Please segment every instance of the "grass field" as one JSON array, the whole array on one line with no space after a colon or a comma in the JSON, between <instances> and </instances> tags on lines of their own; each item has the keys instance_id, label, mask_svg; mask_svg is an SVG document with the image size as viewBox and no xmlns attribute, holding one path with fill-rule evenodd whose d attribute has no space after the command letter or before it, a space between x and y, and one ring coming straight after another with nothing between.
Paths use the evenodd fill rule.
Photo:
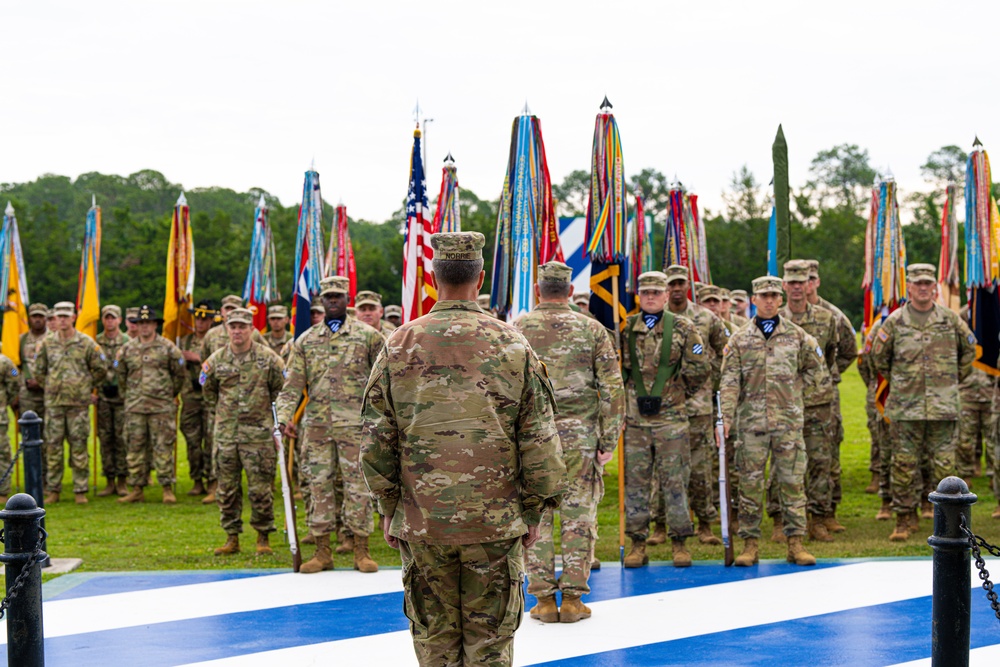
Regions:
<instances>
[{"instance_id":1,"label":"grass field","mask_svg":"<svg viewBox=\"0 0 1000 667\"><path fill-rule=\"evenodd\" d=\"M225 541L217 507L201 505L200 498L185 495L193 483L188 479L183 441L179 446L178 478L178 504L171 506L162 505L159 486L148 487L145 503L123 506L113 498L92 498L87 506L74 505L68 469L61 503L47 507L48 551L54 557L82 557L84 571L245 568L291 567L291 558L280 532L271 538L277 553L267 557L253 556L254 532L246 525L243 550L251 552L229 557L215 557L211 551ZM832 543L808 543L808 549L819 558L840 558L889 556L918 557L931 555L925 537L931 533L931 521L922 521L919 534L904 543L890 543L887 538L892 529L892 521L876 522L873 518L880 502L876 496L862 492L868 481L869 438L865 423L864 387L853 365L844 377L841 387L846 436L841 451L844 497L837 516L848 529ZM600 533L597 552L602 561L618 560L617 457L606 468L606 494L599 511ZM996 501L985 476L975 480L973 490L981 497L973 509L973 530L992 543L1000 542L1000 522L989 518ZM383 566L399 566L399 554L386 546L378 533L370 538L374 558ZM695 540L688 540L695 560L721 560L723 548L702 546ZM785 546L761 540L762 558L784 558ZM670 560L670 544L650 548L652 560ZM351 556L335 556L336 567L351 567ZM283 521L277 492L275 500L278 523ZM299 530L304 530L303 509L299 502ZM765 519L763 529L765 538L770 535L770 521ZM244 521L249 521L249 507L245 504ZM305 558L311 557L312 547L305 547Z\"/></svg>"}]
</instances>

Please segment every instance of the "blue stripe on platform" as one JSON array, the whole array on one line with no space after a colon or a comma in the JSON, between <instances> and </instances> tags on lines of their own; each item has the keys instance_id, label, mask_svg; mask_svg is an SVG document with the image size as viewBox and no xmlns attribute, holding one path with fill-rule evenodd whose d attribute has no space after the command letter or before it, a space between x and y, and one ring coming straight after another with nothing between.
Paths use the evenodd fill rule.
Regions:
<instances>
[{"instance_id":1,"label":"blue stripe on platform","mask_svg":"<svg viewBox=\"0 0 1000 667\"><path fill-rule=\"evenodd\" d=\"M45 594L54 589L55 593L43 595L45 601L65 600L69 599L146 590L264 576L291 571L289 568L281 570L240 570L114 573L71 573L46 583L43 588Z\"/></svg>"}]
</instances>

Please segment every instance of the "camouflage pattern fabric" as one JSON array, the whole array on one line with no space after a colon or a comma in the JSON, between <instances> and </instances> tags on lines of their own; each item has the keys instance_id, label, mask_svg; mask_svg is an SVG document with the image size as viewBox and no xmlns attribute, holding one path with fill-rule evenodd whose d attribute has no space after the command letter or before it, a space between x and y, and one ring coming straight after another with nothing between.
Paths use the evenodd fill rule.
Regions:
<instances>
[{"instance_id":1,"label":"camouflage pattern fabric","mask_svg":"<svg viewBox=\"0 0 1000 667\"><path fill-rule=\"evenodd\" d=\"M217 445L217 481L216 499L220 510L220 523L223 530L230 535L243 532L242 510L243 500L242 475L246 470L247 482L247 496L251 509L250 526L261 534L275 532L273 504L274 483L277 461L277 452L272 442L237 442L219 441Z\"/></svg>"},{"instance_id":2,"label":"camouflage pattern fabric","mask_svg":"<svg viewBox=\"0 0 1000 667\"><path fill-rule=\"evenodd\" d=\"M718 451L715 442L715 420L711 415L689 416L689 444L691 452L690 469L690 478L688 488L688 497L691 509L700 522L712 522L718 518L713 491L713 460L717 461ZM714 479L718 479L717 474Z\"/></svg>"},{"instance_id":3,"label":"camouflage pattern fabric","mask_svg":"<svg viewBox=\"0 0 1000 667\"><path fill-rule=\"evenodd\" d=\"M345 529L344 516L344 477L341 470L338 443L351 437L358 438L357 427L328 427L315 425L300 429L296 452L299 459L299 481L306 509L306 524L311 534L316 535L332 534Z\"/></svg>"},{"instance_id":4,"label":"camouflage pattern fabric","mask_svg":"<svg viewBox=\"0 0 1000 667\"><path fill-rule=\"evenodd\" d=\"M189 362L185 364L188 371L188 379L182 387L181 394L182 404L180 416L180 430L185 439L190 478L195 481L204 480L208 482L216 481L212 434L214 423L214 415L210 407L204 402L200 380L201 364ZM202 342L195 333L181 337L178 347L182 352L187 351L200 352Z\"/></svg>"},{"instance_id":5,"label":"camouflage pattern fabric","mask_svg":"<svg viewBox=\"0 0 1000 667\"><path fill-rule=\"evenodd\" d=\"M892 441L889 435L888 423L876 405L875 399L879 381L879 376L871 353L877 332L881 325L881 321L876 321L869 329L858 357L858 370L867 387L866 402L867 424L871 439L870 460L869 470L880 473L878 495L883 500L892 500L891 484L891 469Z\"/></svg>"},{"instance_id":6,"label":"camouflage pattern fabric","mask_svg":"<svg viewBox=\"0 0 1000 667\"><path fill-rule=\"evenodd\" d=\"M806 303L806 311L802 313L793 313L787 305L779 310L779 315L797 325L814 338L823 355L825 366L829 372L817 372L814 377L815 383L803 384L803 406L807 407L829 405L833 400L835 390L833 378L838 377L835 360L838 348L838 334L834 317L831 312Z\"/></svg>"},{"instance_id":7,"label":"camouflage pattern fabric","mask_svg":"<svg viewBox=\"0 0 1000 667\"><path fill-rule=\"evenodd\" d=\"M224 324L220 324L211 328L206 334L202 340L200 350L200 356L203 361L209 358L213 353L229 344L229 334ZM267 345L267 342L259 331L254 327L251 332L251 336L252 342Z\"/></svg>"},{"instance_id":8,"label":"camouflage pattern fabric","mask_svg":"<svg viewBox=\"0 0 1000 667\"><path fill-rule=\"evenodd\" d=\"M44 407L44 389L29 389L26 384L28 379L34 379L34 369L39 345L48 332L36 336L29 331L21 335L19 340L21 360L20 373L21 384L19 400L19 410L22 415L29 410L34 411L40 417L44 419L45 414Z\"/></svg>"},{"instance_id":9,"label":"camouflage pattern fabric","mask_svg":"<svg viewBox=\"0 0 1000 667\"><path fill-rule=\"evenodd\" d=\"M146 414L176 412L176 397L190 380L185 360L176 346L164 337L156 335L148 344L135 337L119 349L114 364L124 396L126 412Z\"/></svg>"},{"instance_id":10,"label":"camouflage pattern fabric","mask_svg":"<svg viewBox=\"0 0 1000 667\"><path fill-rule=\"evenodd\" d=\"M824 405L806 408L804 417L803 438L806 455L806 468L804 484L807 502L806 511L821 517L833 514L832 499L833 485L830 471L832 460L832 450L831 445L833 424L832 407L829 403ZM768 483L768 500L767 509L768 515L774 517L781 511L778 495L777 468L772 466Z\"/></svg>"},{"instance_id":11,"label":"camouflage pattern fabric","mask_svg":"<svg viewBox=\"0 0 1000 667\"><path fill-rule=\"evenodd\" d=\"M739 537L760 539L760 525L762 517L761 501L764 491L764 471L769 458L773 473L773 481L783 522L783 528L785 536L801 536L805 534L806 522L806 500L804 488L804 479L806 464L805 446L799 430L781 430L774 435L745 432L740 447L735 453L736 466L740 473L738 516L739 520Z\"/></svg>"},{"instance_id":12,"label":"camouflage pattern fabric","mask_svg":"<svg viewBox=\"0 0 1000 667\"><path fill-rule=\"evenodd\" d=\"M671 537L686 537L694 534L694 528L690 518L687 491L690 475L690 461L691 453L685 415L684 420L667 425L641 426L627 421L625 435L626 489L625 497L626 533L633 540L647 540L650 520L650 491L653 483L657 484L664 504L664 516Z\"/></svg>"},{"instance_id":13,"label":"camouflage pattern fabric","mask_svg":"<svg viewBox=\"0 0 1000 667\"><path fill-rule=\"evenodd\" d=\"M282 334L279 338L275 338L272 333L268 333L265 337L268 347L280 357L287 343L293 340L293 336L286 330L282 330Z\"/></svg>"},{"instance_id":14,"label":"camouflage pattern fabric","mask_svg":"<svg viewBox=\"0 0 1000 667\"><path fill-rule=\"evenodd\" d=\"M956 453L956 475L968 479L974 476L977 459L977 448L981 446L984 439L989 441L989 425L991 416L989 403L963 403L959 423L959 435Z\"/></svg>"},{"instance_id":15,"label":"camouflage pattern fabric","mask_svg":"<svg viewBox=\"0 0 1000 667\"><path fill-rule=\"evenodd\" d=\"M835 357L835 363L831 363L831 373L835 384L840 384L843 372L858 358L858 348L856 332L848 317L838 307L819 296L818 301L815 305L834 314L837 328L837 351Z\"/></svg>"},{"instance_id":16,"label":"camouflage pattern fabric","mask_svg":"<svg viewBox=\"0 0 1000 667\"><path fill-rule=\"evenodd\" d=\"M19 372L12 362L7 356L0 354L0 476L4 473L11 464L12 456L8 433L9 419L7 407L12 407L17 403L22 384ZM0 495L9 496L11 487L10 480L13 475L0 484Z\"/></svg>"},{"instance_id":17,"label":"camouflage pattern fabric","mask_svg":"<svg viewBox=\"0 0 1000 667\"><path fill-rule=\"evenodd\" d=\"M730 337L730 333L723 320L706 308L688 301L685 310L673 315L684 317L693 323L705 348L705 356L711 365L710 381L706 380L686 402L688 417L703 416L713 416L713 398L720 376L722 355Z\"/></svg>"},{"instance_id":18,"label":"camouflage pattern fabric","mask_svg":"<svg viewBox=\"0 0 1000 667\"><path fill-rule=\"evenodd\" d=\"M119 349L131 339L127 334L120 332L114 338L110 338L104 331L95 338L106 358L107 380L98 391L97 416L97 426L100 443L102 474L109 479L127 474L126 453L127 449L124 439L124 400L118 384L118 379L113 367L113 363Z\"/></svg>"},{"instance_id":19,"label":"camouflage pattern fabric","mask_svg":"<svg viewBox=\"0 0 1000 667\"><path fill-rule=\"evenodd\" d=\"M88 492L89 458L87 442L90 431L89 411L87 407L47 405L44 427L46 470L45 488L47 492L61 492L65 466L63 441L69 444L69 462L72 473L73 493L84 493Z\"/></svg>"},{"instance_id":20,"label":"camouflage pattern fabric","mask_svg":"<svg viewBox=\"0 0 1000 667\"><path fill-rule=\"evenodd\" d=\"M131 487L143 487L147 484L151 467L156 471L158 483L164 486L171 485L175 482L173 449L176 441L176 418L174 412L154 413L143 413L126 411L124 433L127 446L126 460L128 469L127 482Z\"/></svg>"},{"instance_id":21,"label":"camouflage pattern fabric","mask_svg":"<svg viewBox=\"0 0 1000 667\"><path fill-rule=\"evenodd\" d=\"M513 635L520 625L524 606L524 557L520 538L501 541L458 545L400 541L404 595L404 612L409 620L415 652L420 665L448 666L471 665L486 667L509 667L513 660Z\"/></svg>"},{"instance_id":22,"label":"camouflage pattern fabric","mask_svg":"<svg viewBox=\"0 0 1000 667\"><path fill-rule=\"evenodd\" d=\"M892 510L898 514L904 514L917 510L928 491L934 489L943 478L954 474L955 456L958 432L957 421L945 420L893 420L889 425L894 451L892 458ZM924 460L929 462L929 469L922 470Z\"/></svg>"},{"instance_id":23,"label":"camouflage pattern fabric","mask_svg":"<svg viewBox=\"0 0 1000 667\"><path fill-rule=\"evenodd\" d=\"M94 389L104 384L107 376L106 357L92 339L75 330L67 340L56 334L42 338L35 361L34 378L45 390L45 407L89 407Z\"/></svg>"}]
</instances>

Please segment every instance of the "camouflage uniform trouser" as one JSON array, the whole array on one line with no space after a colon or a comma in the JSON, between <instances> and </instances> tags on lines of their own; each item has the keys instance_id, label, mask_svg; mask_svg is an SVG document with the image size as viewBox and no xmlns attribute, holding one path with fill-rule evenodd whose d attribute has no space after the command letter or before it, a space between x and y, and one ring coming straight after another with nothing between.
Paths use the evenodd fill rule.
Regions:
<instances>
[{"instance_id":1,"label":"camouflage uniform trouser","mask_svg":"<svg viewBox=\"0 0 1000 667\"><path fill-rule=\"evenodd\" d=\"M566 595L577 597L590 593L588 582L593 550L597 534L597 507L604 492L602 466L598 465L594 450L563 450L563 459L566 466L567 486L563 493L559 510L561 529L560 540L563 566L561 575L557 580L555 574L555 553L553 537L553 509L544 511L540 524L540 539L527 551L527 563L529 578L528 592L538 597L551 596L560 590Z\"/></svg>"},{"instance_id":2,"label":"camouflage uniform trouser","mask_svg":"<svg viewBox=\"0 0 1000 667\"><path fill-rule=\"evenodd\" d=\"M832 481L831 472L834 425L830 403L819 406L805 407L804 414L803 439L806 453L805 492L807 501L806 508L808 512L820 517L832 515ZM777 495L776 468L771 466L768 487L768 500L767 511L769 516L776 517L781 510Z\"/></svg>"},{"instance_id":3,"label":"camouflage uniform trouser","mask_svg":"<svg viewBox=\"0 0 1000 667\"><path fill-rule=\"evenodd\" d=\"M44 420L45 416L44 395L44 391L32 391L22 387L19 393L18 410L21 415L30 410L35 412L38 416Z\"/></svg>"},{"instance_id":4,"label":"camouflage uniform trouser","mask_svg":"<svg viewBox=\"0 0 1000 667\"><path fill-rule=\"evenodd\" d=\"M713 458L717 460L718 449L715 444L714 419L711 415L689 416L689 438L691 454L690 479L688 486L688 496L691 508L699 521L708 522L716 520L718 516L713 495Z\"/></svg>"},{"instance_id":5,"label":"camouflage uniform trouser","mask_svg":"<svg viewBox=\"0 0 1000 667\"><path fill-rule=\"evenodd\" d=\"M804 480L806 465L806 453L801 431L794 429L779 434L758 434L747 432L742 433L742 442L736 453L736 466L740 474L739 503L739 537L744 538L759 538L765 482L764 475L769 455L786 536L804 536L806 526Z\"/></svg>"},{"instance_id":6,"label":"camouflage uniform trouser","mask_svg":"<svg viewBox=\"0 0 1000 667\"><path fill-rule=\"evenodd\" d=\"M471 665L490 667L506 667L512 664L513 636L520 624L524 606L524 559L521 538L496 542L464 545L442 545L400 541L404 595L404 613L410 621L410 630L418 663L423 666L452 667Z\"/></svg>"},{"instance_id":7,"label":"camouflage uniform trouser","mask_svg":"<svg viewBox=\"0 0 1000 667\"><path fill-rule=\"evenodd\" d=\"M165 486L174 484L174 448L176 441L176 430L175 413L169 412L146 414L142 413L126 412L125 435L127 445L128 485L135 487L144 487L148 483L149 469L149 453L152 453L153 466L156 470L158 481L161 485Z\"/></svg>"},{"instance_id":8,"label":"camouflage uniform trouser","mask_svg":"<svg viewBox=\"0 0 1000 667\"><path fill-rule=\"evenodd\" d=\"M693 526L690 518L687 491L690 475L690 449L686 420L666 425L644 426L627 423L625 432L626 498L626 532L632 539L645 540L648 536L650 517L650 489L655 482L665 502L665 521L669 527L671 537L685 537L693 535Z\"/></svg>"},{"instance_id":9,"label":"camouflage uniform trouser","mask_svg":"<svg viewBox=\"0 0 1000 667\"><path fill-rule=\"evenodd\" d=\"M894 446L890 433L890 427L879 411L876 422L877 436L879 443L879 486L878 495L880 499L890 501L892 497L892 458Z\"/></svg>"},{"instance_id":10,"label":"camouflage uniform trouser","mask_svg":"<svg viewBox=\"0 0 1000 667\"><path fill-rule=\"evenodd\" d=\"M867 426L870 436L870 460L868 469L873 474L877 473L881 474L881 460L880 456L881 434L879 423L883 418L874 403L873 397L869 397L866 401L866 408Z\"/></svg>"},{"instance_id":11,"label":"camouflage uniform trouser","mask_svg":"<svg viewBox=\"0 0 1000 667\"><path fill-rule=\"evenodd\" d=\"M5 418L0 426L0 477L4 474L12 464L12 455L8 433L8 424ZM11 480L15 471L11 470L11 475L0 483L0 495L6 496L10 495L11 485Z\"/></svg>"},{"instance_id":12,"label":"camouflage uniform trouser","mask_svg":"<svg viewBox=\"0 0 1000 667\"><path fill-rule=\"evenodd\" d=\"M89 456L87 448L90 429L89 408L85 406L48 406L44 429L47 471L46 478L46 491L60 493L65 467L63 442L67 441L70 448L70 465L72 472L74 493L84 493L88 492Z\"/></svg>"},{"instance_id":13,"label":"camouflage uniform trouser","mask_svg":"<svg viewBox=\"0 0 1000 667\"><path fill-rule=\"evenodd\" d=\"M833 425L834 429L831 444L831 463L830 467L831 487L831 497L833 505L840 505L842 498L842 491L841 480L842 470L840 460L840 449L845 437L840 400L839 383L834 386L834 398L831 405Z\"/></svg>"},{"instance_id":14,"label":"camouflage uniform trouser","mask_svg":"<svg viewBox=\"0 0 1000 667\"><path fill-rule=\"evenodd\" d=\"M367 536L372 532L373 510L370 497L360 469L360 449L361 429L357 426L310 426L308 430L305 448L305 462L309 469L308 474L310 488L309 501L307 505L307 524L312 535L327 535L336 532L338 509L344 526L356 535ZM336 480L338 468L343 477L343 497L342 506L338 507Z\"/></svg>"},{"instance_id":15,"label":"camouflage uniform trouser","mask_svg":"<svg viewBox=\"0 0 1000 667\"><path fill-rule=\"evenodd\" d=\"M206 406L203 399L197 396L185 396L180 413L180 431L185 436L190 478L194 481L204 480L211 482L216 480L216 463L213 459L214 421L214 414Z\"/></svg>"},{"instance_id":16,"label":"camouflage uniform trouser","mask_svg":"<svg viewBox=\"0 0 1000 667\"><path fill-rule=\"evenodd\" d=\"M963 402L959 422L959 439L957 445L955 466L957 475L963 478L971 478L974 474L974 468L980 457L976 454L982 450L982 443L984 439L989 440L990 403L967 403ZM988 468L992 457L988 454L987 458Z\"/></svg>"},{"instance_id":17,"label":"camouflage uniform trouser","mask_svg":"<svg viewBox=\"0 0 1000 667\"><path fill-rule=\"evenodd\" d=\"M247 494L251 509L250 525L259 532L269 533L274 531L273 491L277 459L277 453L273 441L253 443L216 442L216 467L218 486L216 494L221 516L221 527L229 536L243 532L242 511L243 504L242 475L246 471L247 481Z\"/></svg>"},{"instance_id":18,"label":"camouflage uniform trouser","mask_svg":"<svg viewBox=\"0 0 1000 667\"><path fill-rule=\"evenodd\" d=\"M114 403L104 400L99 400L97 406L97 423L100 442L101 460L103 475L110 480L127 474L126 449L124 437L124 426L125 416L123 403Z\"/></svg>"},{"instance_id":19,"label":"camouflage uniform trouser","mask_svg":"<svg viewBox=\"0 0 1000 667\"><path fill-rule=\"evenodd\" d=\"M941 479L954 473L955 453L957 444L958 426L957 421L896 420L890 423L890 431L893 442L892 470L893 512L905 514L918 509L928 490L933 490Z\"/></svg>"}]
</instances>

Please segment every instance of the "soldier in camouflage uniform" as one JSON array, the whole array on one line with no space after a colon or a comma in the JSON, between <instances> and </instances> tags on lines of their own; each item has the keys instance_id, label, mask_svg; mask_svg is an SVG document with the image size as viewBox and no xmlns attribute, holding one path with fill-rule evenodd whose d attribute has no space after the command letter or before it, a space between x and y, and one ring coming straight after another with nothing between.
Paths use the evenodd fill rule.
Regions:
<instances>
[{"instance_id":1,"label":"soldier in camouflage uniform","mask_svg":"<svg viewBox=\"0 0 1000 667\"><path fill-rule=\"evenodd\" d=\"M10 493L10 476L5 474L12 466L12 457L8 433L9 419L7 409L10 405L16 416L18 408L19 395L21 388L20 374L10 358L0 353L0 476L4 477L0 483L0 504L5 504Z\"/></svg>"},{"instance_id":2,"label":"soldier in camouflage uniform","mask_svg":"<svg viewBox=\"0 0 1000 667\"><path fill-rule=\"evenodd\" d=\"M581 313L593 317L589 310L590 295L587 293L582 293L574 295L572 302L575 305L579 308Z\"/></svg>"},{"instance_id":3,"label":"soldier in camouflage uniform","mask_svg":"<svg viewBox=\"0 0 1000 667\"><path fill-rule=\"evenodd\" d=\"M156 333L157 325L163 322L149 306L143 305L134 321L138 326L138 335L119 350L114 364L125 399L125 434L127 446L128 482L132 489L131 493L119 499L119 503L143 502L144 490L149 481L149 468L147 453L151 450L158 481L163 489L162 503L171 504L176 502L174 491L174 451L177 434L177 409L176 398L185 384L190 382L185 360L180 350L170 341Z\"/></svg>"},{"instance_id":4,"label":"soldier in camouflage uniform","mask_svg":"<svg viewBox=\"0 0 1000 667\"><path fill-rule=\"evenodd\" d=\"M215 550L215 555L226 555L239 552L239 534L243 531L241 478L244 470L247 476L247 493L251 508L250 524L257 532L256 554L272 554L268 535L274 531L273 491L277 454L272 435L271 403L275 401L283 385L283 365L278 355L268 347L252 342L253 314L248 309L238 308L230 312L226 325L229 329L229 344L216 352L203 363L200 378L206 403L215 407L214 441L217 449L218 500L221 516L221 524L228 537L225 545Z\"/></svg>"},{"instance_id":5,"label":"soldier in camouflage uniform","mask_svg":"<svg viewBox=\"0 0 1000 667\"><path fill-rule=\"evenodd\" d=\"M307 524L318 548L314 557L302 565L300 573L312 573L333 568L330 547L330 535L336 530L336 500L335 479L338 467L343 477L343 520L353 537L354 567L363 572L377 572L377 563L370 557L368 543L373 521L373 510L359 465L360 441L360 410L363 391L376 358L384 343L383 337L371 327L347 314L349 282L347 277L334 276L321 280L321 297L325 310L326 321L309 329L296 340L290 354L285 385L277 402L279 421L287 438L299 435L292 419L305 390L309 396L303 420L305 440L304 462L309 468L309 502L307 506Z\"/></svg>"},{"instance_id":6,"label":"soldier in camouflage uniform","mask_svg":"<svg viewBox=\"0 0 1000 667\"><path fill-rule=\"evenodd\" d=\"M892 458L892 442L889 436L889 425L876 403L876 399L879 382L879 376L871 353L877 333L882 321L876 320L866 334L863 346L858 358L858 367L859 373L867 388L866 401L867 426L871 437L870 460L869 468L872 472L876 490L881 501L881 507L875 516L876 520L888 520L892 518L891 462Z\"/></svg>"},{"instance_id":7,"label":"soldier in camouflage uniform","mask_svg":"<svg viewBox=\"0 0 1000 667\"><path fill-rule=\"evenodd\" d=\"M929 264L912 264L907 267L907 289L909 302L888 316L875 336L872 354L876 368L888 381L890 390L886 405L886 415L890 422L890 436L893 440L892 471L893 509L896 514L896 527L889 540L905 541L918 524L917 512L926 489L935 487L941 479L954 473L960 406L959 385L971 372L976 340L966 324L956 313L934 302L936 294L936 266ZM932 463L931 478L921 480L920 463L925 456Z\"/></svg>"},{"instance_id":8,"label":"soldier in camouflage uniform","mask_svg":"<svg viewBox=\"0 0 1000 667\"><path fill-rule=\"evenodd\" d=\"M509 666L512 661L512 640L523 613L524 546L530 548L538 537L543 512L558 506L565 470L554 419L552 389L540 363L525 338L512 327L489 316L474 301L485 276L482 267L483 234L468 232L433 235L433 275L440 299L428 314L399 327L379 356L365 392L362 461L366 482L380 509L386 543L401 550L405 613L409 619L415 651L420 665L456 665Z\"/></svg>"},{"instance_id":9,"label":"soldier in camouflage uniform","mask_svg":"<svg viewBox=\"0 0 1000 667\"><path fill-rule=\"evenodd\" d=\"M44 432L47 470L45 484L47 494L43 502L48 505L59 501L64 471L64 440L69 443L74 495L77 504L87 504L89 461L87 441L90 432L89 407L93 401L93 390L106 382L106 359L95 342L87 336L73 328L76 313L74 304L60 301L54 308L57 332L44 337L38 347L33 377L44 390L45 400L45 416Z\"/></svg>"},{"instance_id":10,"label":"soldier in camouflage uniform","mask_svg":"<svg viewBox=\"0 0 1000 667\"><path fill-rule=\"evenodd\" d=\"M664 310L667 300L667 275L654 271L639 275L639 296L641 311L627 320L623 345L624 376L627 389L625 445L626 485L626 532L631 538L631 549L625 560L625 567L639 567L648 563L646 548L650 518L651 484L656 483L666 505L666 521L673 546L673 561L676 566L690 566L691 557L685 546L685 539L694 534L687 496L691 472L691 451L688 428L689 421L687 401L699 391L710 377L711 367L702 339L693 323L684 316L678 317ZM663 347L664 339L669 341L668 350ZM657 387L657 377L663 378Z\"/></svg>"},{"instance_id":11,"label":"soldier in camouflage uniform","mask_svg":"<svg viewBox=\"0 0 1000 667\"><path fill-rule=\"evenodd\" d=\"M972 371L960 386L961 415L959 421L959 437L956 455L956 474L964 479L971 490L973 476L978 476L980 469L980 459L984 440L990 441L989 426L991 415L990 411L995 379L982 370L974 366ZM968 304L960 310L960 316L968 325L970 321ZM987 468L992 469L992 449L987 445Z\"/></svg>"},{"instance_id":12,"label":"soldier in camouflage uniform","mask_svg":"<svg viewBox=\"0 0 1000 667\"><path fill-rule=\"evenodd\" d=\"M188 377L181 390L180 431L185 437L190 476L194 485L187 495L194 496L208 494L205 498L211 498L207 504L214 502L217 484L214 462L212 458L213 444L213 422L209 419L211 412L203 398L203 391L200 382L200 369L203 362L200 351L205 338L211 329L216 312L208 301L201 301L192 310L194 331L181 337L178 346L185 361Z\"/></svg>"},{"instance_id":13,"label":"soldier in camouflage uniform","mask_svg":"<svg viewBox=\"0 0 1000 667\"><path fill-rule=\"evenodd\" d=\"M139 307L130 307L125 310L125 321L126 332L130 339L138 337L138 326L132 321L138 317Z\"/></svg>"},{"instance_id":14,"label":"soldier in camouflage uniform","mask_svg":"<svg viewBox=\"0 0 1000 667\"><path fill-rule=\"evenodd\" d=\"M44 399L44 391L35 378L34 368L39 346L42 340L48 333L46 326L46 319L49 308L44 304L35 302L28 309L29 330L19 336L19 343L21 388L19 398L19 410L21 414L30 410L35 412L41 418L45 418Z\"/></svg>"},{"instance_id":15,"label":"soldier in camouflage uniform","mask_svg":"<svg viewBox=\"0 0 1000 667\"><path fill-rule=\"evenodd\" d=\"M126 447L124 437L124 400L119 389L117 375L114 371L113 363L118 351L130 338L119 329L122 321L120 306L107 305L101 308L103 330L96 338L96 342L100 347L105 357L107 369L107 379L99 389L97 407L97 423L103 471L107 481L107 486L96 494L100 496L118 495L123 496L127 494L126 483L127 467L126 460Z\"/></svg>"},{"instance_id":16,"label":"soldier in camouflage uniform","mask_svg":"<svg viewBox=\"0 0 1000 667\"><path fill-rule=\"evenodd\" d=\"M396 328L396 326L382 319L384 312L382 305L382 298L379 293L372 291L365 290L357 293L355 300L355 306L357 314L357 319L364 322L378 331L386 337Z\"/></svg>"},{"instance_id":17,"label":"soldier in camouflage uniform","mask_svg":"<svg viewBox=\"0 0 1000 667\"><path fill-rule=\"evenodd\" d=\"M740 293L743 300L746 301L746 292L743 290L731 290L721 289L722 299L722 314L719 316L726 322L731 333L740 328L749 322L748 318L738 312L733 312L733 304L735 300L734 294Z\"/></svg>"},{"instance_id":18,"label":"soldier in camouflage uniform","mask_svg":"<svg viewBox=\"0 0 1000 667\"><path fill-rule=\"evenodd\" d=\"M567 300L572 293L572 268L560 262L550 262L538 267L537 304L534 310L520 318L516 325L546 367L555 395L558 408L556 422L567 472L567 484L560 509L561 529L562 575L556 580L553 535L553 511L545 511L540 526L541 538L528 552L529 592L538 598L538 603L530 615L544 622L573 622L590 616L591 610L580 602L580 597L591 592L588 583L592 555L597 534L597 507L604 493L602 471L617 445L624 421L624 388L617 354L608 331L598 321L571 310ZM555 593L562 593L562 608L556 608Z\"/></svg>"},{"instance_id":19,"label":"soldier in camouflage uniform","mask_svg":"<svg viewBox=\"0 0 1000 667\"><path fill-rule=\"evenodd\" d=\"M744 324L750 321L749 314L749 296L746 290L740 289L735 290L731 290L732 316L738 316L742 319Z\"/></svg>"},{"instance_id":20,"label":"soldier in camouflage uniform","mask_svg":"<svg viewBox=\"0 0 1000 667\"><path fill-rule=\"evenodd\" d=\"M395 327L401 326L402 321L402 310L400 306L396 305L387 305L384 310L384 320Z\"/></svg>"},{"instance_id":21,"label":"soldier in camouflage uniform","mask_svg":"<svg viewBox=\"0 0 1000 667\"><path fill-rule=\"evenodd\" d=\"M778 311L780 316L802 328L817 341L826 363L814 377L816 384L803 384L803 399L804 413L803 436L806 454L805 488L807 504L807 533L811 540L828 542L834 540L824 522L826 516L832 513L832 479L831 474L832 450L836 427L832 412L834 387L831 374L835 362L839 340L837 323L832 312L809 303L806 297L805 287L809 279L808 266L802 259L785 262L783 280L788 303ZM774 521L773 541L785 542L780 505L778 501L775 468L772 468L768 489L768 513Z\"/></svg>"},{"instance_id":22,"label":"soldier in camouflage uniform","mask_svg":"<svg viewBox=\"0 0 1000 667\"><path fill-rule=\"evenodd\" d=\"M282 356L284 348L293 338L287 328L289 322L289 318L287 308L282 305L273 305L268 306L267 317L269 333L265 338L270 349L280 356Z\"/></svg>"},{"instance_id":23,"label":"soldier in camouflage uniform","mask_svg":"<svg viewBox=\"0 0 1000 667\"><path fill-rule=\"evenodd\" d=\"M788 547L787 560L798 565L815 565L815 558L802 546L802 537L806 530L804 479L806 464L805 446L802 437L804 411L803 386L817 385L816 374L823 372L823 353L815 339L779 313L782 296L782 281L775 277L765 276L753 280L754 300L757 310L756 318L731 337L724 355L720 388L726 438L739 423L742 441L736 454L736 464L740 475L739 535L744 541L744 549L735 561L737 566L750 566L757 562L765 468L769 457L773 468Z\"/></svg>"}]
</instances>

